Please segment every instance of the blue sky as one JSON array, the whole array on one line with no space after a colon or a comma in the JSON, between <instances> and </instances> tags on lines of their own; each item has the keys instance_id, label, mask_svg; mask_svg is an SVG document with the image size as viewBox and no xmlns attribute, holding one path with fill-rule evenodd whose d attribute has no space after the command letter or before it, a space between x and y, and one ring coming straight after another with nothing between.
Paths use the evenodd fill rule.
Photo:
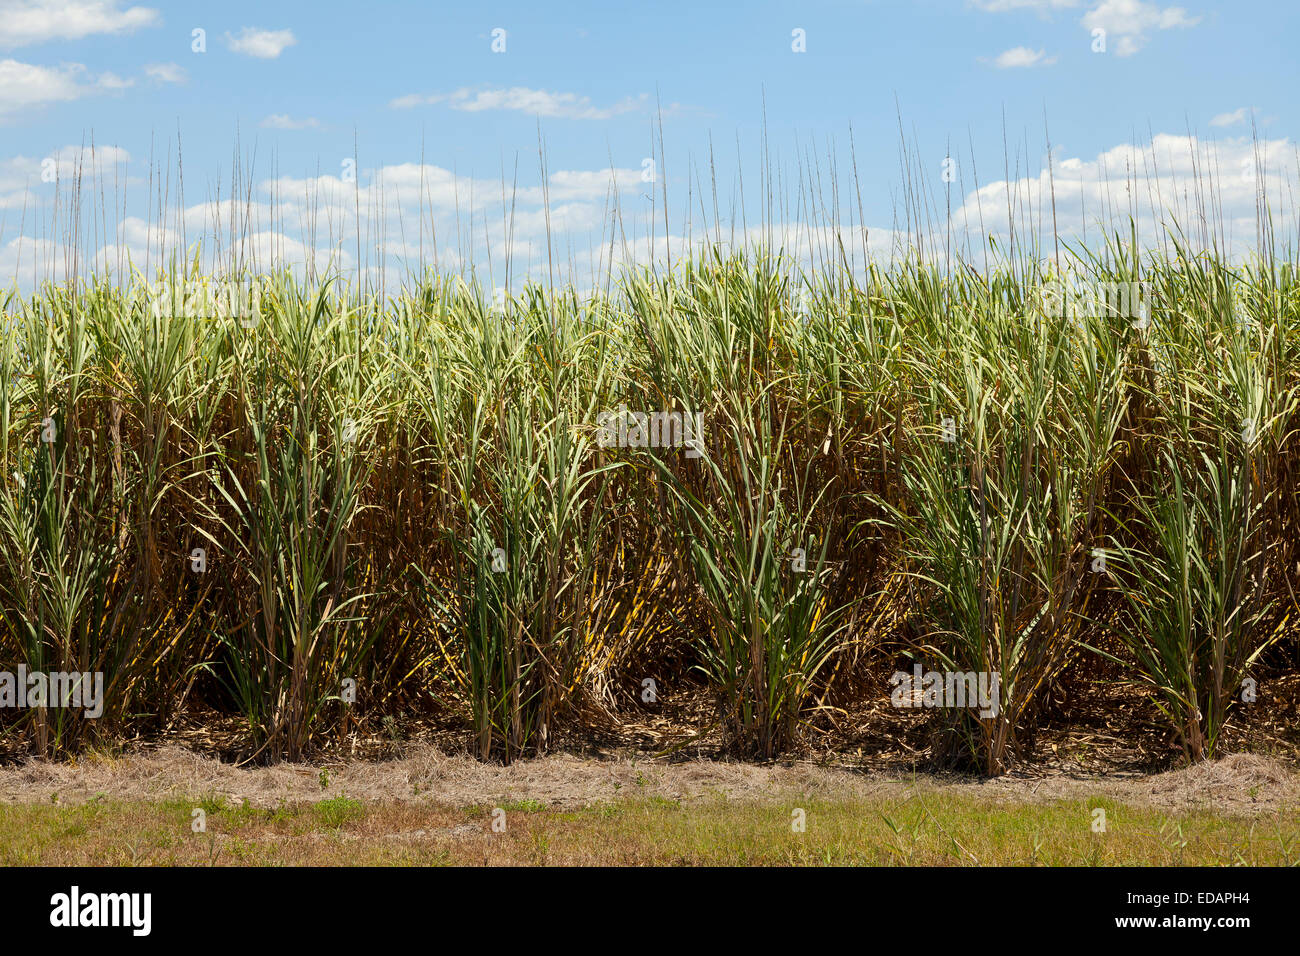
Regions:
<instances>
[{"instance_id":1,"label":"blue sky","mask_svg":"<svg viewBox=\"0 0 1300 956\"><path fill-rule=\"evenodd\" d=\"M733 4L677 3L234 3L200 5L122 0L0 0L0 286L28 270L55 245L55 188L40 176L52 158L64 184L78 161L113 198L86 251L111 263L203 238L220 218L207 201L227 192L235 158L250 178L260 254L295 259L332 246L340 265L357 266L357 232L363 239L362 263L412 263L431 243L413 243L422 221L440 232L441 265L462 266L494 247L534 271L546 255L538 137L545 139L553 235L571 260L601 246L611 196L617 196L627 232L642 237L650 227L646 159L655 159L656 200L669 188L669 244L685 242L687 185L707 183L710 142L717 171L722 219L729 224L741 172L750 227L762 216L759 187L764 132L787 205L772 216L789 230L816 217L797 203L799 174L821 164L823 206L834 202L827 181L832 160L839 165L839 212L854 221L860 212L849 166L852 129L864 219L881 238L893 235L901 192L899 114L912 162L933 190L947 190L963 221L1014 194L1032 196L1047 157L1044 115L1053 139L1059 202L1077 202L1079 223L1098 213L1097 172L1112 179L1142 156L1156 157L1172 192L1187 191L1193 167L1180 179L1178 154L1214 159L1226 181L1224 218L1241 234L1253 212L1255 185L1241 178L1260 140L1266 146L1266 183L1291 216L1287 191L1295 181L1300 3L1254 1L1168 4L1158 0L900 0ZM150 177L174 168L178 133L184 157L183 229L165 233L148 203ZM513 180L518 166L514 229L502 222L501 179ZM692 211L691 232L711 215L711 200ZM311 206L331 223L308 237ZM951 153L957 178L945 186L939 172ZM648 258L649 246L624 249L615 258ZM662 107L664 166L654 141ZM194 29L205 30L206 52L194 52ZM101 149L92 163L79 148L93 141ZM355 152L358 176L354 185L345 165Z\"/></svg>"}]
</instances>

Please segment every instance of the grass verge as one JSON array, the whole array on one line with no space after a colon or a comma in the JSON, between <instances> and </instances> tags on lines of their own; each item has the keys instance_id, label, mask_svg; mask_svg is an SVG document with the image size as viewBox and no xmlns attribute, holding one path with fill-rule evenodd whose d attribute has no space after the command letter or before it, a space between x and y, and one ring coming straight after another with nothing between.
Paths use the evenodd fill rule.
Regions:
<instances>
[{"instance_id":1,"label":"grass verge","mask_svg":"<svg viewBox=\"0 0 1300 956\"><path fill-rule=\"evenodd\" d=\"M313 865L998 865L1099 866L1292 865L1300 863L1300 813L1290 809L1249 817L1198 811L1175 813L1095 797L1040 804L997 803L970 795L910 792L906 796L827 802L816 799L735 803L717 799L685 803L658 797L637 797L582 810L553 810L531 799L501 806L459 807L382 802L368 804L345 796L262 809L216 797L198 800L132 801L95 800L78 806L15 804L0 807L0 865ZM202 811L203 832L195 832L196 811ZM1094 828L1104 810L1105 831Z\"/></svg>"}]
</instances>

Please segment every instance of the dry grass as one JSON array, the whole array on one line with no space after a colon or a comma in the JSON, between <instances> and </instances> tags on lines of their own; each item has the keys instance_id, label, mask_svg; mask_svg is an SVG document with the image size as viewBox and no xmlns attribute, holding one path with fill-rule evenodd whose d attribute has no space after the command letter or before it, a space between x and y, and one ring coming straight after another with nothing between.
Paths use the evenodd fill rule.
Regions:
<instances>
[{"instance_id":1,"label":"dry grass","mask_svg":"<svg viewBox=\"0 0 1300 956\"><path fill-rule=\"evenodd\" d=\"M77 806L97 799L127 802L220 798L262 809L333 799L342 794L374 806L400 803L462 807L523 802L560 811L616 804L631 798L702 804L719 800L731 805L760 805L802 798L847 805L856 801L899 800L915 793L1004 804L1042 804L1064 800L1104 799L1165 812L1211 811L1224 815L1253 815L1277 811L1292 813L1300 806L1300 782L1296 773L1274 759L1244 754L1152 776L1129 773L1018 773L992 779L956 774L901 774L870 771L844 764L827 766L808 761L759 764L739 762L619 758L594 760L559 754L505 765L485 764L467 755L451 756L425 745L412 745L404 757L388 761L241 767L170 746L115 759L95 756L76 762L34 760L0 770L0 800L7 804Z\"/></svg>"}]
</instances>

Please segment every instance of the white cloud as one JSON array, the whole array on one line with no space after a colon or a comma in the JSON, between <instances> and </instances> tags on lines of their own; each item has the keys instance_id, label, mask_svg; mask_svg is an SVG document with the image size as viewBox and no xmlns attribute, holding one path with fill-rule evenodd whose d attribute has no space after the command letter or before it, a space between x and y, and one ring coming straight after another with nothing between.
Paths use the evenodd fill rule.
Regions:
<instances>
[{"instance_id":1,"label":"white cloud","mask_svg":"<svg viewBox=\"0 0 1300 956\"><path fill-rule=\"evenodd\" d=\"M118 34L161 23L158 10L139 6L120 9L119 0L0 0L0 48L10 48L56 40L74 40L97 34Z\"/></svg>"},{"instance_id":2,"label":"white cloud","mask_svg":"<svg viewBox=\"0 0 1300 956\"><path fill-rule=\"evenodd\" d=\"M115 146L89 146L67 145L50 154L61 166L65 164L70 167L83 166L90 168L100 168L128 162L130 158L128 150Z\"/></svg>"},{"instance_id":3,"label":"white cloud","mask_svg":"<svg viewBox=\"0 0 1300 956\"><path fill-rule=\"evenodd\" d=\"M211 219L211 204L202 204L184 209L185 232L135 217L124 218L117 231L117 242L98 249L96 262L116 266L115 260L121 260L124 269L128 262L141 269L147 261L155 265L165 262L172 253L184 251L205 234L220 233L227 220ZM245 222L249 228L247 234L241 231L224 250L220 259L213 258L211 264L218 273L221 265L234 261L246 262L256 271L287 267L299 269L308 264L319 270L327 268L332 263L340 268L348 268L355 262L344 246L314 246L284 232L261 227L255 218L242 221L242 207L237 222Z\"/></svg>"},{"instance_id":4,"label":"white cloud","mask_svg":"<svg viewBox=\"0 0 1300 956\"><path fill-rule=\"evenodd\" d=\"M58 281L63 278L66 259L56 241L20 235L0 244L0 275L5 276L7 282L16 279L21 283L30 280L33 285L44 279Z\"/></svg>"},{"instance_id":5,"label":"white cloud","mask_svg":"<svg viewBox=\"0 0 1300 956\"><path fill-rule=\"evenodd\" d=\"M96 79L96 84L101 90L112 92L117 92L129 88L134 85L134 80L125 79L111 72L106 72L99 75Z\"/></svg>"},{"instance_id":6,"label":"white cloud","mask_svg":"<svg viewBox=\"0 0 1300 956\"><path fill-rule=\"evenodd\" d=\"M9 59L0 60L0 117L26 108L71 101L93 94L119 91L131 85L131 81L124 80L112 73L105 73L92 77L82 64L64 64L56 68L38 66Z\"/></svg>"},{"instance_id":7,"label":"white cloud","mask_svg":"<svg viewBox=\"0 0 1300 956\"><path fill-rule=\"evenodd\" d=\"M1105 31L1110 49L1116 56L1127 57L1136 53L1147 44L1150 32L1179 28L1190 28L1200 23L1200 16L1189 16L1184 8L1176 6L1162 7L1148 0L1090 0L1089 7L1079 22L1090 31L1101 29ZM985 12L1002 13L1030 9L1045 17L1056 11L1081 6L1080 0L969 0L973 6ZM1011 66L1033 65L1014 62Z\"/></svg>"},{"instance_id":8,"label":"white cloud","mask_svg":"<svg viewBox=\"0 0 1300 956\"><path fill-rule=\"evenodd\" d=\"M33 199L30 194L33 185L40 183L40 160L28 157L18 156L6 161L0 161L0 210L19 209L33 205Z\"/></svg>"},{"instance_id":9,"label":"white cloud","mask_svg":"<svg viewBox=\"0 0 1300 956\"><path fill-rule=\"evenodd\" d=\"M549 176L548 195L552 202L580 199L592 201L603 200L609 193L640 187L640 169L624 168L613 168L602 170L580 171L558 171ZM537 202L541 201L542 194L539 188L534 195Z\"/></svg>"},{"instance_id":10,"label":"white cloud","mask_svg":"<svg viewBox=\"0 0 1300 956\"><path fill-rule=\"evenodd\" d=\"M39 162L20 155L7 160L0 161L0 192L21 188L39 171Z\"/></svg>"},{"instance_id":11,"label":"white cloud","mask_svg":"<svg viewBox=\"0 0 1300 956\"><path fill-rule=\"evenodd\" d=\"M1115 55L1123 57L1135 54L1148 42L1148 33L1152 31L1192 27L1200 22L1200 17L1189 17L1185 9L1180 7L1161 8L1154 3L1143 0L1104 0L1085 14L1080 21L1088 30L1101 29L1106 31L1107 38L1117 38L1114 48Z\"/></svg>"},{"instance_id":12,"label":"white cloud","mask_svg":"<svg viewBox=\"0 0 1300 956\"><path fill-rule=\"evenodd\" d=\"M1292 222L1296 211L1296 146L1286 139L1252 141L1248 136L1207 143L1196 137L1161 133L1145 144L1123 144L1090 158L1058 158L1051 169L1010 182L993 182L969 193L953 218L955 227L1006 233L1008 208L1018 217L1041 217L1047 230L1055 220L1063 237L1075 238L1103 223L1119 224L1134 216L1141 236L1150 241L1175 220L1187 229L1200 215L1196 197L1214 196L1211 230L1222 230L1228 243L1254 244L1258 193L1263 190L1273 204L1278 223Z\"/></svg>"},{"instance_id":13,"label":"white cloud","mask_svg":"<svg viewBox=\"0 0 1300 956\"><path fill-rule=\"evenodd\" d=\"M646 95L626 98L608 107L594 107L589 97L571 93L551 92L520 87L506 89L473 91L465 87L445 94L409 94L390 101L391 108L409 108L421 105L444 104L455 110L474 112L494 110L521 111L535 116L574 119L605 119L644 108L649 100Z\"/></svg>"},{"instance_id":14,"label":"white cloud","mask_svg":"<svg viewBox=\"0 0 1300 956\"><path fill-rule=\"evenodd\" d=\"M1216 115L1209 121L1211 126L1220 127L1224 127L1236 125L1246 122L1249 117L1252 109L1248 107L1241 107L1234 111Z\"/></svg>"},{"instance_id":15,"label":"white cloud","mask_svg":"<svg viewBox=\"0 0 1300 956\"><path fill-rule=\"evenodd\" d=\"M150 64L145 67L145 73L147 77L160 83L169 84L181 84L186 82L188 78L187 72L177 64L172 62Z\"/></svg>"},{"instance_id":16,"label":"white cloud","mask_svg":"<svg viewBox=\"0 0 1300 956\"><path fill-rule=\"evenodd\" d=\"M51 173L55 181L66 183L79 179L84 185L100 177L109 182L121 181L122 175L121 167L130 159L128 152L116 146L80 146L68 145L43 157L16 156L6 161L0 161L0 210L32 210L44 204L52 194L53 183L45 180L42 174Z\"/></svg>"},{"instance_id":17,"label":"white cloud","mask_svg":"<svg viewBox=\"0 0 1300 956\"><path fill-rule=\"evenodd\" d=\"M129 152L117 146L89 146L67 145L51 153L45 158L54 160L57 174L62 181L77 178L87 181L99 175L110 179L114 178L116 168L127 164L131 158Z\"/></svg>"},{"instance_id":18,"label":"white cloud","mask_svg":"<svg viewBox=\"0 0 1300 956\"><path fill-rule=\"evenodd\" d=\"M513 285L527 274L546 275L551 255L581 281L585 269L597 277L613 266L681 258L712 233L706 227L664 236L661 228L646 229L650 209L640 196L646 191L637 168L559 170L548 177L545 191L534 176L517 189L493 176L483 178L413 162L358 169L356 182L345 181L338 166L325 175L259 180L255 196L191 205L161 224L126 218L100 253L108 265L120 264L128 254L138 267L202 243L205 260L217 267L240 256L258 269L278 263L353 268L388 268L390 277L422 260L437 263L440 268L484 268L489 250L498 276L509 253ZM1058 221L1062 237L1097 240L1096 223L1123 223L1133 214L1143 243L1155 241L1160 222L1196 223L1198 196L1215 191L1213 228L1221 227L1229 254L1254 242L1257 189L1265 188L1282 223L1295 221L1295 143L1282 139L1253 143L1247 136L1211 143L1184 136L1158 134L1150 143L1118 146L1087 158L1065 156L1058 144L1054 168L967 192L952 224L970 238L970 248L988 248L979 230L1005 235L1008 206L1022 235ZM737 245L769 240L803 262L817 262L836 244L832 227L817 223L781 222L728 234ZM45 202L51 194L39 181L40 159L0 161L0 208L11 209L25 187ZM870 231L871 256L886 255L919 237L874 227ZM22 280L50 264L29 239L22 252ZM94 161L105 179L125 153L100 150ZM8 233L0 238L0 260L16 254ZM60 167L82 154L71 147L59 152ZM615 203L622 219L618 230L610 229ZM232 250L229 236L249 237Z\"/></svg>"},{"instance_id":19,"label":"white cloud","mask_svg":"<svg viewBox=\"0 0 1300 956\"><path fill-rule=\"evenodd\" d=\"M229 47L233 52L263 59L276 59L287 48L298 43L291 29L270 31L251 27L243 27L237 37L228 33L224 36Z\"/></svg>"},{"instance_id":20,"label":"white cloud","mask_svg":"<svg viewBox=\"0 0 1300 956\"><path fill-rule=\"evenodd\" d=\"M286 130L318 129L322 126L319 121L311 116L301 119L295 119L286 114L271 114L264 118L259 125L263 128Z\"/></svg>"},{"instance_id":21,"label":"white cloud","mask_svg":"<svg viewBox=\"0 0 1300 956\"><path fill-rule=\"evenodd\" d=\"M388 281L423 262L447 271L487 270L490 255L492 278L500 282L508 257L512 290L529 280L570 277L582 289L597 284L610 268L663 260L671 249L674 262L709 239L708 230L665 238L659 228L647 228L654 214L641 195L647 189L636 166L551 172L544 186L527 174L517 189L495 176L480 178L416 162L358 169L356 182L344 181L340 171L304 178L283 177L258 181L255 196L206 201L155 220L128 216L110 229L107 244L86 246L79 260L119 277L129 264L150 269L201 245L203 267L218 272L238 261L255 270L286 266L299 273L309 265L321 272L333 265L349 276L378 281L388 269ZM0 267L26 287L41 278L56 278L67 258L64 240L47 241L41 225L49 216L26 216L28 235L19 246L11 243L12 233L0 234ZM739 245L769 239L803 260L833 247L829 227L794 223L728 234ZM40 158L0 161L0 207L8 206L10 188L30 206L49 206L54 192L40 181ZM82 157L84 177L93 164L104 180L115 174L109 162L127 159L125 152L98 150L94 164L73 147L58 151L60 169ZM889 230L871 230L871 251L888 251ZM618 208L619 229L611 230L613 209Z\"/></svg>"},{"instance_id":22,"label":"white cloud","mask_svg":"<svg viewBox=\"0 0 1300 956\"><path fill-rule=\"evenodd\" d=\"M327 218L333 212L340 220L354 216L357 190L361 193L360 204L395 218L402 212L409 217L424 205L449 210L472 207L479 211L502 200L503 184L499 179L476 179L438 166L404 163L357 171L357 182L346 182L339 175L327 174L308 178L282 177L260 183L261 193L275 198L283 221L293 225L297 209L318 211L318 218ZM508 181L504 184L505 204L514 206L515 231L545 230L540 208L549 197L553 226L558 216L566 216L584 228L599 223L605 201L615 194L640 187L640 169L616 168L599 170L559 170L549 176L546 191L539 185L513 187Z\"/></svg>"},{"instance_id":23,"label":"white cloud","mask_svg":"<svg viewBox=\"0 0 1300 956\"><path fill-rule=\"evenodd\" d=\"M562 257L608 232L611 212L620 194L633 197L641 185L639 168L556 171L549 176L545 191L536 181L516 187L497 178L477 178L432 165L404 163L357 170L356 181L344 181L337 172L307 178L281 177L260 182L257 218L305 238L306 245L316 245L313 230L329 234L329 242L354 250L358 232L390 262L434 261L432 235L438 236L436 259L442 269L487 262L489 249L496 269L501 267L508 252L516 280L530 269L545 268L548 233ZM624 212L628 235L632 235L640 209L634 200ZM241 209L220 216L226 223L244 216ZM424 232L422 246L418 238L432 217L435 233ZM467 228L461 239L456 238L462 217ZM186 226L199 227L187 215Z\"/></svg>"},{"instance_id":24,"label":"white cloud","mask_svg":"<svg viewBox=\"0 0 1300 956\"><path fill-rule=\"evenodd\" d=\"M1056 63L1056 56L1047 57L1042 49L1036 51L1024 46L1020 46L1003 51L995 60L995 64L999 69L1032 67L1050 65Z\"/></svg>"}]
</instances>

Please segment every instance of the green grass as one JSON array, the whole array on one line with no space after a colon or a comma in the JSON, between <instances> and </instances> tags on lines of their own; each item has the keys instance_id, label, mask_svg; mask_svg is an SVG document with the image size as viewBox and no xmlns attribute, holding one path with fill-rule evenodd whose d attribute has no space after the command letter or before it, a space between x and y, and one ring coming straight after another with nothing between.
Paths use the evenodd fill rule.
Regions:
<instances>
[{"instance_id":1,"label":"green grass","mask_svg":"<svg viewBox=\"0 0 1300 956\"><path fill-rule=\"evenodd\" d=\"M1294 865L1300 862L1300 813L1283 811L1247 817L1204 812L1172 813L1100 799L1034 804L1000 804L967 795L913 793L899 798L742 803L709 800L688 804L635 798L580 810L551 810L531 802L506 806L506 832L491 833L491 809L399 804L366 804L346 798L274 809L211 805L205 834L191 832L191 802L92 802L81 806L11 805L0 808L0 865L909 865L1111 866ZM1106 833L1093 832L1093 811L1106 810ZM804 810L805 832L792 832L792 811Z\"/></svg>"},{"instance_id":2,"label":"green grass","mask_svg":"<svg viewBox=\"0 0 1300 956\"><path fill-rule=\"evenodd\" d=\"M364 809L362 802L341 795L315 803L312 808L316 818L320 825L328 829L337 829L346 823L363 815Z\"/></svg>"}]
</instances>

